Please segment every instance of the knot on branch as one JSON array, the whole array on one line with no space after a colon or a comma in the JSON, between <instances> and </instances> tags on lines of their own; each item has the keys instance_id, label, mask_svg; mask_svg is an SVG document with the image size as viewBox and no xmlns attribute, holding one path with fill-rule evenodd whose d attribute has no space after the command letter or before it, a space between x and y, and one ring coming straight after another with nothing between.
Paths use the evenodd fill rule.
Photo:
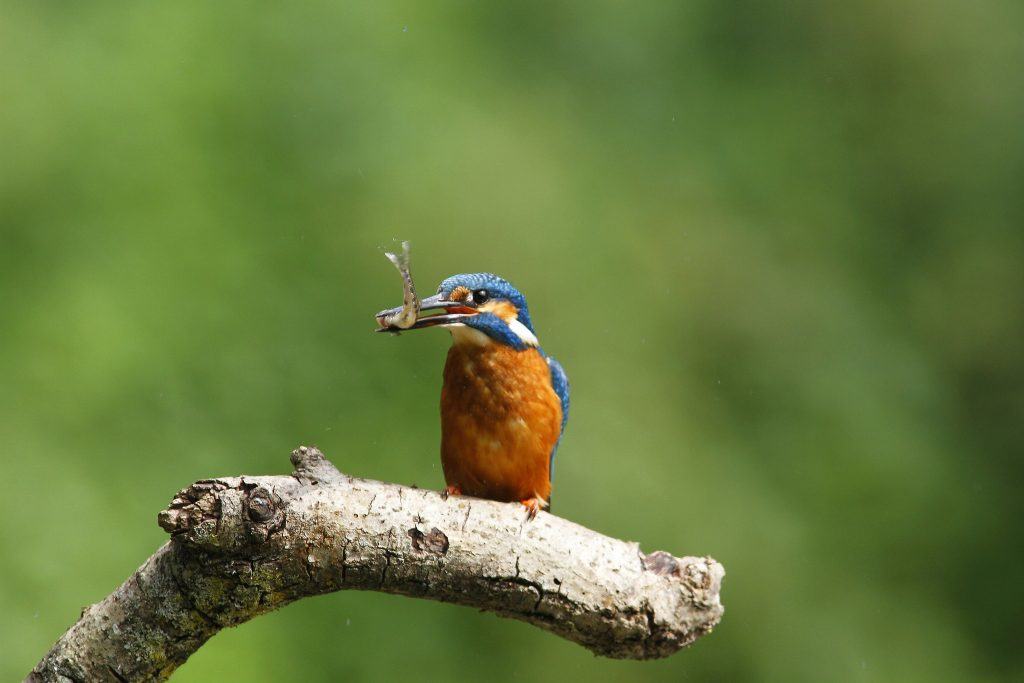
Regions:
<instances>
[{"instance_id":1,"label":"knot on branch","mask_svg":"<svg viewBox=\"0 0 1024 683\"><path fill-rule=\"evenodd\" d=\"M292 451L290 458L295 470L295 476L304 483L313 484L320 482L330 482L345 477L326 457L316 446L301 446Z\"/></svg>"},{"instance_id":2,"label":"knot on branch","mask_svg":"<svg viewBox=\"0 0 1024 683\"><path fill-rule=\"evenodd\" d=\"M221 502L218 493L228 488L228 484L219 480L202 480L180 491L171 502L168 508L158 514L158 524L173 537L190 532L197 532L205 526L209 532L210 524L215 528L221 516Z\"/></svg>"},{"instance_id":3,"label":"knot on branch","mask_svg":"<svg viewBox=\"0 0 1024 683\"><path fill-rule=\"evenodd\" d=\"M285 527L287 505L272 485L259 478L242 477L200 481L181 491L158 516L158 523L175 541L188 543L210 551L238 551L248 547L266 543L271 536Z\"/></svg>"},{"instance_id":4,"label":"knot on branch","mask_svg":"<svg viewBox=\"0 0 1024 683\"><path fill-rule=\"evenodd\" d=\"M655 551L643 557L644 569L660 576L665 576L680 582L687 590L694 606L710 609L720 609L719 596L724 570L720 564L711 557L698 558L692 557L678 558L664 551Z\"/></svg>"},{"instance_id":5,"label":"knot on branch","mask_svg":"<svg viewBox=\"0 0 1024 683\"><path fill-rule=\"evenodd\" d=\"M439 555L443 555L447 554L449 547L449 539L445 533L435 527L425 534L417 528L412 528L408 529L407 534L411 540L411 544L414 551L423 552Z\"/></svg>"},{"instance_id":6,"label":"knot on branch","mask_svg":"<svg viewBox=\"0 0 1024 683\"><path fill-rule=\"evenodd\" d=\"M291 453L291 460L295 468L291 486L266 483L271 478L251 477L238 477L202 480L180 491L167 508L158 514L158 524L175 539L184 540L207 549L237 550L249 544L265 543L273 533L284 528L287 504L274 489L290 489L297 485L314 485L348 481L317 447L300 446Z\"/></svg>"},{"instance_id":7,"label":"knot on branch","mask_svg":"<svg viewBox=\"0 0 1024 683\"><path fill-rule=\"evenodd\" d=\"M723 609L720 598L721 583L724 577L724 567L711 557L676 557L664 551L656 551L641 557L645 571L664 579L673 586L674 590L657 593L645 604L649 633L646 648L652 656L666 656L687 645L710 631L722 616Z\"/></svg>"},{"instance_id":8,"label":"knot on branch","mask_svg":"<svg viewBox=\"0 0 1024 683\"><path fill-rule=\"evenodd\" d=\"M242 487L247 493L243 504L248 522L249 537L258 544L264 542L275 532L285 527L285 505L280 497L276 493L265 486L250 484L243 479Z\"/></svg>"}]
</instances>

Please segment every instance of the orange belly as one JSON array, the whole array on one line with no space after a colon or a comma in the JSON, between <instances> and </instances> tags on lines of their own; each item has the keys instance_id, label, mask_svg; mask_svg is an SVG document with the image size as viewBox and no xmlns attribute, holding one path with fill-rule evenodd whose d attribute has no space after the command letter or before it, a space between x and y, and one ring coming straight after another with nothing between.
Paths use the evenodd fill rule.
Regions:
<instances>
[{"instance_id":1,"label":"orange belly","mask_svg":"<svg viewBox=\"0 0 1024 683\"><path fill-rule=\"evenodd\" d=\"M548 500L550 495L550 456L560 434L562 413L560 401L551 386L550 371L546 361L535 348L519 351L497 343L478 345L456 343L449 351L445 367L441 401L442 433L441 456L446 483L459 489L463 494L503 501L516 501L536 497Z\"/></svg>"}]
</instances>

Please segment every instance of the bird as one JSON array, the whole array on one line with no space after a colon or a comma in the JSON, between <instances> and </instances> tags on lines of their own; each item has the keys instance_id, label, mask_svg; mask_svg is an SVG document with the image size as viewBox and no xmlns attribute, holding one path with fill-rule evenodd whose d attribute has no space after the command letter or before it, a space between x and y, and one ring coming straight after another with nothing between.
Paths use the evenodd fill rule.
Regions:
<instances>
[{"instance_id":1,"label":"bird","mask_svg":"<svg viewBox=\"0 0 1024 683\"><path fill-rule=\"evenodd\" d=\"M505 279L491 273L463 273L444 278L434 295L423 299L410 330L432 328L448 329L452 340L444 366L440 405L441 425L441 461L446 484L443 496L462 495L523 504L531 521L542 508L550 509L554 459L567 423L570 404L569 380L561 364L543 350L538 340L524 295ZM400 313L401 307L378 312L378 319Z\"/></svg>"}]
</instances>

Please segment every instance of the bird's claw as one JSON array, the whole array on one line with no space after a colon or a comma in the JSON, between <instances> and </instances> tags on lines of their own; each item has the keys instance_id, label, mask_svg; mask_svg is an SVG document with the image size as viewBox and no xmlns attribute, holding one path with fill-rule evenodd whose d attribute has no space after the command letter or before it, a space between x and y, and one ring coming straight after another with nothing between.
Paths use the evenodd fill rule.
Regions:
<instances>
[{"instance_id":1,"label":"bird's claw","mask_svg":"<svg viewBox=\"0 0 1024 683\"><path fill-rule=\"evenodd\" d=\"M530 521L534 519L538 513L545 505L544 501L539 498L536 497L522 500L521 503L527 510L527 520Z\"/></svg>"},{"instance_id":2,"label":"bird's claw","mask_svg":"<svg viewBox=\"0 0 1024 683\"><path fill-rule=\"evenodd\" d=\"M448 485L445 489L441 491L442 500L447 500L449 496L454 495L458 496L463 494L462 493L459 487Z\"/></svg>"}]
</instances>

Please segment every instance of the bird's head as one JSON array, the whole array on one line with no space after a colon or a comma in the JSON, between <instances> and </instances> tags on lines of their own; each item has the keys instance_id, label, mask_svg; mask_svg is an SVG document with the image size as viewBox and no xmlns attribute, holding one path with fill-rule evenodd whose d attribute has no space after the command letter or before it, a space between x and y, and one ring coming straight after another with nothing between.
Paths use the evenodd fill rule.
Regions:
<instances>
[{"instance_id":1,"label":"bird's head","mask_svg":"<svg viewBox=\"0 0 1024 683\"><path fill-rule=\"evenodd\" d=\"M483 332L493 339L517 347L538 345L530 317L525 296L506 280L491 273L470 273L450 276L441 282L436 294L420 301L420 313L415 322L409 329L421 329L429 327L445 327L453 330L466 327ZM382 312L378 316L399 311L401 307Z\"/></svg>"}]
</instances>

